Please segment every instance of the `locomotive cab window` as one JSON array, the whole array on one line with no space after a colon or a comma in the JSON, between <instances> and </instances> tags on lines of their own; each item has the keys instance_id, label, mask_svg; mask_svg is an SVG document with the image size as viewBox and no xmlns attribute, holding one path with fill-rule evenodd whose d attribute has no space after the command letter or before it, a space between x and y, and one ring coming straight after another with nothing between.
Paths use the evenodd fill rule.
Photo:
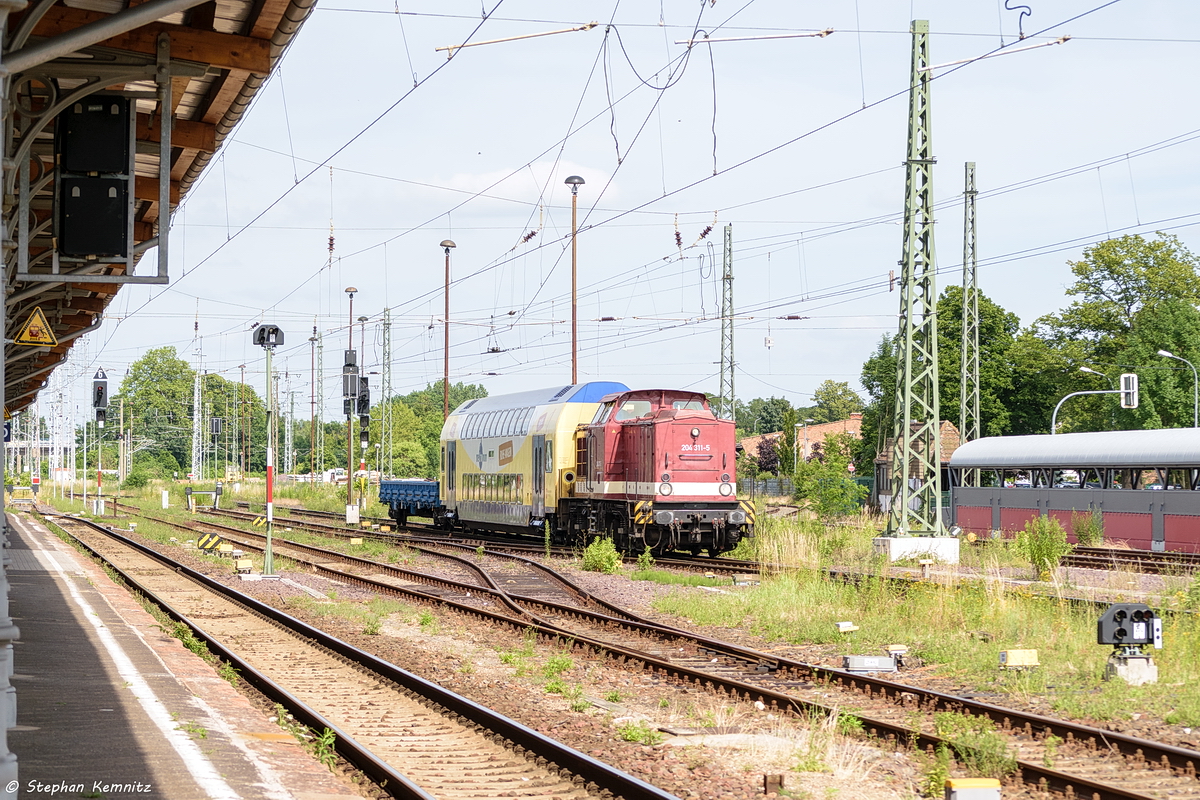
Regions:
<instances>
[{"instance_id":1,"label":"locomotive cab window","mask_svg":"<svg viewBox=\"0 0 1200 800\"><path fill-rule=\"evenodd\" d=\"M625 402L615 416L616 421L635 419L649 414L651 410L651 402L643 400L630 400Z\"/></svg>"},{"instance_id":2,"label":"locomotive cab window","mask_svg":"<svg viewBox=\"0 0 1200 800\"><path fill-rule=\"evenodd\" d=\"M602 405L597 411L592 424L602 424L607 422L616 403L610 402Z\"/></svg>"},{"instance_id":3,"label":"locomotive cab window","mask_svg":"<svg viewBox=\"0 0 1200 800\"><path fill-rule=\"evenodd\" d=\"M672 403L672 408L676 410L690 410L701 411L706 410L704 402L701 400L694 400L677 400Z\"/></svg>"}]
</instances>

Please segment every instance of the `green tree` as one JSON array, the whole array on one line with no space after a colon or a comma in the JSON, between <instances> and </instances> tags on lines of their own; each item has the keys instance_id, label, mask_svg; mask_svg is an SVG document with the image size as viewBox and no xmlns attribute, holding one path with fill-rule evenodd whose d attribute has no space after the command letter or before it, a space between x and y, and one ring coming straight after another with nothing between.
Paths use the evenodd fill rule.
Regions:
<instances>
[{"instance_id":1,"label":"green tree","mask_svg":"<svg viewBox=\"0 0 1200 800\"><path fill-rule=\"evenodd\" d=\"M813 419L814 424L839 421L849 419L851 414L863 411L864 405L862 398L850 388L849 383L826 380L818 386L813 395L815 403L811 409L806 409L807 417Z\"/></svg>"},{"instance_id":2,"label":"green tree","mask_svg":"<svg viewBox=\"0 0 1200 800\"><path fill-rule=\"evenodd\" d=\"M787 409L782 416L782 438L777 442L776 449L778 457L778 472L780 476L791 475L797 466L796 431L798 416L796 409Z\"/></svg>"},{"instance_id":3,"label":"green tree","mask_svg":"<svg viewBox=\"0 0 1200 800\"><path fill-rule=\"evenodd\" d=\"M739 437L778 432L783 430L783 413L793 407L786 398L772 397L768 399L756 398L746 403L736 401L736 418Z\"/></svg>"},{"instance_id":4,"label":"green tree","mask_svg":"<svg viewBox=\"0 0 1200 800\"><path fill-rule=\"evenodd\" d=\"M848 432L827 435L823 442L813 448L813 457L802 465L797 472L796 498L808 502L809 507L821 517L843 516L857 511L867 492L867 488L856 483L849 469L858 441Z\"/></svg>"},{"instance_id":5,"label":"green tree","mask_svg":"<svg viewBox=\"0 0 1200 800\"><path fill-rule=\"evenodd\" d=\"M870 400L864 409L861 430L861 438L855 448L854 461L859 475L874 476L874 460L888 438L892 435L892 419L896 380L896 357L894 337L884 334L871 355L863 365L860 380Z\"/></svg>"},{"instance_id":6,"label":"green tree","mask_svg":"<svg viewBox=\"0 0 1200 800\"><path fill-rule=\"evenodd\" d=\"M1006 434L1011 426L1005 399L1013 384L1013 366L1010 359L1010 353L1020 326L1019 317L1005 310L981 292L979 296L980 398L981 434L986 437ZM938 351L940 417L959 425L961 413L961 375L963 322L962 315L962 286L950 286L942 293L938 303L939 346Z\"/></svg>"},{"instance_id":7,"label":"green tree","mask_svg":"<svg viewBox=\"0 0 1200 800\"><path fill-rule=\"evenodd\" d=\"M167 451L178 464L191 464L191 411L194 371L189 364L178 356L174 347L167 346L150 350L132 364L121 382L120 390L110 398L110 419L114 417L113 408L119 409L122 401L126 403L126 413L133 422L134 437L142 436L153 449Z\"/></svg>"},{"instance_id":8,"label":"green tree","mask_svg":"<svg viewBox=\"0 0 1200 800\"><path fill-rule=\"evenodd\" d=\"M1200 301L1200 276L1197 272L1198 260L1174 236L1158 233L1158 240L1149 241L1138 235L1130 235L1105 241L1084 250L1082 260L1069 263L1076 280L1067 290L1068 295L1079 298L1062 312L1055 325L1057 334L1090 342L1094 348L1093 357L1101 358L1122 348L1125 337L1136 328L1139 310L1171 300L1178 300L1194 304Z\"/></svg>"}]
</instances>

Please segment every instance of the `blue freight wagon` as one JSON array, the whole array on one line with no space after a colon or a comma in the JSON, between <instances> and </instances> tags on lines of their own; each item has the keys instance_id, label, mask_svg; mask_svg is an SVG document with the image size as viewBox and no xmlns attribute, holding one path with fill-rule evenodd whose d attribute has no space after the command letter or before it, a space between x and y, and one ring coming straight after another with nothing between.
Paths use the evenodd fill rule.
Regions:
<instances>
[{"instance_id":1,"label":"blue freight wagon","mask_svg":"<svg viewBox=\"0 0 1200 800\"><path fill-rule=\"evenodd\" d=\"M420 479L405 479L403 480L385 480L380 482L379 501L389 507L389 516L401 526L406 525L408 516L422 516L433 517L440 506L439 491L439 482Z\"/></svg>"}]
</instances>

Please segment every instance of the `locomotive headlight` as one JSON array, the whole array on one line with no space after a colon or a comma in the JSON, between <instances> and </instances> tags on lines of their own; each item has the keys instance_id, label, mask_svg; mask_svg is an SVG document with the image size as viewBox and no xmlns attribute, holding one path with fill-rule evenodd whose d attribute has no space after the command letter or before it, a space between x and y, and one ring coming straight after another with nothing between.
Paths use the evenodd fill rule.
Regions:
<instances>
[{"instance_id":1,"label":"locomotive headlight","mask_svg":"<svg viewBox=\"0 0 1200 800\"><path fill-rule=\"evenodd\" d=\"M733 492L733 488L731 484L727 482L722 482L719 487L719 493L723 496L729 497Z\"/></svg>"},{"instance_id":2,"label":"locomotive headlight","mask_svg":"<svg viewBox=\"0 0 1200 800\"><path fill-rule=\"evenodd\" d=\"M693 428L691 431L691 436L694 438L698 438L700 434L700 429L698 428Z\"/></svg>"},{"instance_id":3,"label":"locomotive headlight","mask_svg":"<svg viewBox=\"0 0 1200 800\"><path fill-rule=\"evenodd\" d=\"M730 476L728 473L724 473L720 476L720 480L724 483L728 483L730 480Z\"/></svg>"},{"instance_id":4,"label":"locomotive headlight","mask_svg":"<svg viewBox=\"0 0 1200 800\"><path fill-rule=\"evenodd\" d=\"M744 512L740 510L736 510L731 512L730 513L728 519L731 524L744 524L746 520L746 516Z\"/></svg>"},{"instance_id":5,"label":"locomotive headlight","mask_svg":"<svg viewBox=\"0 0 1200 800\"><path fill-rule=\"evenodd\" d=\"M659 487L658 491L660 495L667 496L672 495L672 486L668 483L662 483Z\"/></svg>"},{"instance_id":6,"label":"locomotive headlight","mask_svg":"<svg viewBox=\"0 0 1200 800\"><path fill-rule=\"evenodd\" d=\"M665 483L669 483L671 479L671 475L668 473L663 473L661 476L661 481Z\"/></svg>"}]
</instances>

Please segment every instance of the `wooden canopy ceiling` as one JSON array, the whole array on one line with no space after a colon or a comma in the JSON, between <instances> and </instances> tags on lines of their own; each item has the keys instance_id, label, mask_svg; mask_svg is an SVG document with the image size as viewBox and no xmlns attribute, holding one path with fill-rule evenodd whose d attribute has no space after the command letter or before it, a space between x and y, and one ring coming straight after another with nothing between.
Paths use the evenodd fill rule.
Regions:
<instances>
[{"instance_id":1,"label":"wooden canopy ceiling","mask_svg":"<svg viewBox=\"0 0 1200 800\"><path fill-rule=\"evenodd\" d=\"M136 254L156 244L162 216L159 185L162 167L169 170L169 205L172 211L203 172L315 5L316 0L53 0L0 0L0 20L7 2L9 13L0 62L10 69L3 108L5 152L3 205L6 309L4 378L5 406L13 414L30 404L79 336L98 328L104 312L122 284L107 282L37 282L27 277L51 272L55 237L54 202L56 158L54 146L56 106L85 94L122 92L132 97L136 108L133 241ZM50 348L12 343L36 307L45 314L59 344ZM165 155L160 148L165 74L170 86L170 149ZM125 263L95 265L88 271L95 276L119 276L127 272ZM25 247L19 247L21 217L25 217ZM168 73L163 73L163 51L169 51ZM29 186L22 206L20 185Z\"/></svg>"}]
</instances>

